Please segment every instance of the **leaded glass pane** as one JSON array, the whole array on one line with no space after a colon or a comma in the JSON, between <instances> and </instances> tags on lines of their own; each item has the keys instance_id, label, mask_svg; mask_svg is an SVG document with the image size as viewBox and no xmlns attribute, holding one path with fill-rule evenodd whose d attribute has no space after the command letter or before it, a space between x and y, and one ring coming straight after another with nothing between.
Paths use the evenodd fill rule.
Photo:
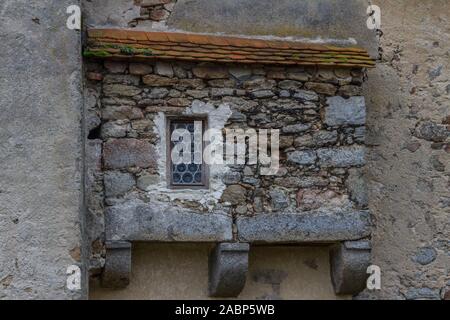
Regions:
<instances>
[{"instance_id":1,"label":"leaded glass pane","mask_svg":"<svg viewBox=\"0 0 450 320\"><path fill-rule=\"evenodd\" d=\"M195 127L194 122L195 120L180 121L176 121L170 121L170 132L171 136L175 129L183 129L187 130L190 134L191 144L191 163L172 164L170 167L171 171L171 184L174 186L204 186L204 181L203 177L204 175L203 168L201 164L194 164L194 156L199 154L193 151L196 151L194 143L194 133ZM171 142L170 155L174 147L178 144L183 142L183 137L181 137L177 140L179 141ZM179 153L182 155L182 152Z\"/></svg>"}]
</instances>

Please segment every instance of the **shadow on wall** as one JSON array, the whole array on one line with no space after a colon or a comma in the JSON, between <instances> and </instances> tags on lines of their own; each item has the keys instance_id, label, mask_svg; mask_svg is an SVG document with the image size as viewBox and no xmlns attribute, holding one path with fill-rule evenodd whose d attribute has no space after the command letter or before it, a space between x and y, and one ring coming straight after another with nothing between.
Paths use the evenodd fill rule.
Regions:
<instances>
[{"instance_id":1,"label":"shadow on wall","mask_svg":"<svg viewBox=\"0 0 450 320\"><path fill-rule=\"evenodd\" d=\"M96 283L91 283L91 300L102 299L209 299L207 290L208 276L208 255L212 246L207 244L194 245L190 244L135 244L133 251L133 261L131 282L129 287L123 290L111 290L102 288ZM254 247L250 252L250 262L246 285L238 299L340 299L348 297L337 297L334 293L329 273L328 247Z\"/></svg>"}]
</instances>

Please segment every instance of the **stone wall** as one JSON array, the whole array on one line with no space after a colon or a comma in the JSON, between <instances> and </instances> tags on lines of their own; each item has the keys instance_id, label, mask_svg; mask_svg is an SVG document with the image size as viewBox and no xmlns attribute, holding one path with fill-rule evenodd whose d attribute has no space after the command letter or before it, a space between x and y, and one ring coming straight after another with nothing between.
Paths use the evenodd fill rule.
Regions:
<instances>
[{"instance_id":1,"label":"stone wall","mask_svg":"<svg viewBox=\"0 0 450 320\"><path fill-rule=\"evenodd\" d=\"M91 148L90 157L94 158L90 171L90 211L94 221L98 221L97 235L92 237L95 256L102 257L102 212L109 207L118 207L135 202L147 203L161 212L166 212L169 205L172 211L220 214L234 218L272 213L289 213L300 214L308 212L331 214L367 209L367 196L360 168L364 165L365 117L365 99L360 96L364 73L360 69L294 68L203 64L174 62L132 63L107 61L103 64L87 63L90 98L88 122L90 131L88 144ZM261 175L261 164L251 165L210 166L208 190L170 189L166 180L166 117L173 116L192 115L207 116L209 127L217 129L280 129L280 170L274 175ZM97 259L94 268L102 265ZM202 237L190 239L200 241Z\"/></svg>"}]
</instances>

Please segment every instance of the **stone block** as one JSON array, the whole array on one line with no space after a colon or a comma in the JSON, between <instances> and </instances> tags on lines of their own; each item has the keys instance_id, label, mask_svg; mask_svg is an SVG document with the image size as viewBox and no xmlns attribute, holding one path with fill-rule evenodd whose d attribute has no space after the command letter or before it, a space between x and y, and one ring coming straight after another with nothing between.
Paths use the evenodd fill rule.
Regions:
<instances>
[{"instance_id":1,"label":"stone block","mask_svg":"<svg viewBox=\"0 0 450 320\"><path fill-rule=\"evenodd\" d=\"M317 93L326 95L331 96L335 95L337 90L337 89L334 85L326 83L319 83L309 82L305 84L305 88L309 90L313 91Z\"/></svg>"},{"instance_id":2,"label":"stone block","mask_svg":"<svg viewBox=\"0 0 450 320\"><path fill-rule=\"evenodd\" d=\"M130 127L128 123L109 122L105 122L101 127L101 136L103 139L114 138L122 138L126 136L130 129Z\"/></svg>"},{"instance_id":3,"label":"stone block","mask_svg":"<svg viewBox=\"0 0 450 320\"><path fill-rule=\"evenodd\" d=\"M151 65L142 63L131 63L129 66L129 70L130 74L135 75L142 76L150 74L153 72L153 68Z\"/></svg>"},{"instance_id":4,"label":"stone block","mask_svg":"<svg viewBox=\"0 0 450 320\"><path fill-rule=\"evenodd\" d=\"M443 142L450 136L450 132L445 125L441 125L431 121L426 121L420 123L416 128L414 134L418 138L434 142Z\"/></svg>"},{"instance_id":5,"label":"stone block","mask_svg":"<svg viewBox=\"0 0 450 320\"><path fill-rule=\"evenodd\" d=\"M297 194L296 200L298 208L303 211L309 211L319 209L331 209L344 208L350 205L349 204L348 198L346 195L340 194L331 190L309 189L300 189Z\"/></svg>"},{"instance_id":6,"label":"stone block","mask_svg":"<svg viewBox=\"0 0 450 320\"><path fill-rule=\"evenodd\" d=\"M325 149L321 149L317 150L317 154L319 158L319 164L323 167L333 167L342 168L356 166L363 166L365 163L365 148L362 146L352 146L348 147L344 147Z\"/></svg>"},{"instance_id":7,"label":"stone block","mask_svg":"<svg viewBox=\"0 0 450 320\"><path fill-rule=\"evenodd\" d=\"M408 290L405 296L407 301L408 300L440 300L441 298L439 290L425 287L421 288L412 288Z\"/></svg>"},{"instance_id":8,"label":"stone block","mask_svg":"<svg viewBox=\"0 0 450 320\"><path fill-rule=\"evenodd\" d=\"M176 78L172 78L156 75L151 74L147 75L144 75L142 79L144 84L149 86L156 87L167 87L174 86L178 82Z\"/></svg>"},{"instance_id":9,"label":"stone block","mask_svg":"<svg viewBox=\"0 0 450 320\"><path fill-rule=\"evenodd\" d=\"M270 196L272 209L275 211L279 211L284 209L288 207L289 205L289 199L285 192L283 190L277 189L274 189L270 190L269 195Z\"/></svg>"},{"instance_id":10,"label":"stone block","mask_svg":"<svg viewBox=\"0 0 450 320\"><path fill-rule=\"evenodd\" d=\"M298 124L292 125L288 125L283 127L282 130L283 133L299 133L307 131L311 129L312 125L308 123L309 124L304 124L300 123Z\"/></svg>"},{"instance_id":11,"label":"stone block","mask_svg":"<svg viewBox=\"0 0 450 320\"><path fill-rule=\"evenodd\" d=\"M180 90L183 90L187 88L194 89L202 89L206 87L205 82L201 79L180 79L176 88Z\"/></svg>"},{"instance_id":12,"label":"stone block","mask_svg":"<svg viewBox=\"0 0 450 320\"><path fill-rule=\"evenodd\" d=\"M315 132L312 137L312 141L315 146L323 146L328 144L332 144L336 143L338 138L338 134L337 131L327 131L323 130L321 131Z\"/></svg>"},{"instance_id":13,"label":"stone block","mask_svg":"<svg viewBox=\"0 0 450 320\"><path fill-rule=\"evenodd\" d=\"M123 73L126 71L127 67L127 63L115 61L106 61L105 60L104 65L108 72L113 73Z\"/></svg>"},{"instance_id":14,"label":"stone block","mask_svg":"<svg viewBox=\"0 0 450 320\"><path fill-rule=\"evenodd\" d=\"M231 88L211 88L211 97L214 98L218 98L226 96L231 96L233 95L235 90Z\"/></svg>"},{"instance_id":15,"label":"stone block","mask_svg":"<svg viewBox=\"0 0 450 320\"><path fill-rule=\"evenodd\" d=\"M227 78L229 77L228 70L225 68L216 66L208 65L200 65L193 68L192 71L195 76L202 79L218 79Z\"/></svg>"},{"instance_id":16,"label":"stone block","mask_svg":"<svg viewBox=\"0 0 450 320\"><path fill-rule=\"evenodd\" d=\"M139 88L134 86L121 84L107 84L103 86L103 91L104 95L109 96L119 96L132 97L137 95L141 93L142 89Z\"/></svg>"},{"instance_id":17,"label":"stone block","mask_svg":"<svg viewBox=\"0 0 450 320\"><path fill-rule=\"evenodd\" d=\"M136 183L133 175L129 173L125 173L121 172L112 171L110 172L106 172L104 175L105 197L115 197L120 196L131 190L135 185Z\"/></svg>"},{"instance_id":18,"label":"stone block","mask_svg":"<svg viewBox=\"0 0 450 320\"><path fill-rule=\"evenodd\" d=\"M330 243L348 240L356 240L370 236L371 225L369 212L365 211L335 212L323 213L312 211L312 212L297 214L259 214L253 217L238 217L236 221L239 241L254 243L309 243L326 242Z\"/></svg>"},{"instance_id":19,"label":"stone block","mask_svg":"<svg viewBox=\"0 0 450 320\"><path fill-rule=\"evenodd\" d=\"M295 91L294 98L298 99L302 101L317 101L319 100L319 96L313 91L301 90Z\"/></svg>"},{"instance_id":20,"label":"stone block","mask_svg":"<svg viewBox=\"0 0 450 320\"><path fill-rule=\"evenodd\" d=\"M155 73L161 76L170 77L171 79L174 75L174 72L171 64L169 63L157 61L154 68Z\"/></svg>"},{"instance_id":21,"label":"stone block","mask_svg":"<svg viewBox=\"0 0 450 320\"><path fill-rule=\"evenodd\" d=\"M202 214L186 208L177 207L171 203L164 203L154 202L147 204L136 201L128 201L128 202L107 208L105 213L106 233L106 240L143 241L182 242L215 242L230 241L233 239L232 230L232 217L222 213L216 213Z\"/></svg>"},{"instance_id":22,"label":"stone block","mask_svg":"<svg viewBox=\"0 0 450 320\"><path fill-rule=\"evenodd\" d=\"M135 75L131 75L113 74L109 74L104 77L103 82L105 84L122 84L129 85L138 86L140 82L140 77Z\"/></svg>"},{"instance_id":23,"label":"stone block","mask_svg":"<svg viewBox=\"0 0 450 320\"><path fill-rule=\"evenodd\" d=\"M229 71L230 74L237 79L242 81L246 79L252 75L252 70L246 67L236 66L233 67L229 69Z\"/></svg>"},{"instance_id":24,"label":"stone block","mask_svg":"<svg viewBox=\"0 0 450 320\"><path fill-rule=\"evenodd\" d=\"M315 163L317 159L317 155L316 151L311 150L308 150L304 151L298 151L292 152L288 154L288 161L296 164L303 165L310 165L315 164Z\"/></svg>"},{"instance_id":25,"label":"stone block","mask_svg":"<svg viewBox=\"0 0 450 320\"><path fill-rule=\"evenodd\" d=\"M106 107L102 109L102 116L103 120L123 120L128 119L130 120L141 119L145 116L140 108L124 105L122 106L106 106Z\"/></svg>"},{"instance_id":26,"label":"stone block","mask_svg":"<svg viewBox=\"0 0 450 320\"><path fill-rule=\"evenodd\" d=\"M150 93L146 94L146 98L153 99L162 99L166 98L169 94L169 90L165 88L155 88L151 90Z\"/></svg>"},{"instance_id":27,"label":"stone block","mask_svg":"<svg viewBox=\"0 0 450 320\"><path fill-rule=\"evenodd\" d=\"M258 99L270 98L274 96L275 95L273 91L269 90L255 90L257 91L252 91L251 94L252 97Z\"/></svg>"},{"instance_id":28,"label":"stone block","mask_svg":"<svg viewBox=\"0 0 450 320\"><path fill-rule=\"evenodd\" d=\"M225 174L223 178L223 182L228 185L231 185L239 183L241 179L241 173L232 171L230 171Z\"/></svg>"},{"instance_id":29,"label":"stone block","mask_svg":"<svg viewBox=\"0 0 450 320\"><path fill-rule=\"evenodd\" d=\"M361 96L363 91L361 86L349 85L345 85L339 88L338 94L339 94L345 97L357 96Z\"/></svg>"},{"instance_id":30,"label":"stone block","mask_svg":"<svg viewBox=\"0 0 450 320\"><path fill-rule=\"evenodd\" d=\"M437 257L437 253L435 249L431 247L424 247L419 249L413 257L412 259L413 261L418 263L423 266L428 265L435 261Z\"/></svg>"},{"instance_id":31,"label":"stone block","mask_svg":"<svg viewBox=\"0 0 450 320\"><path fill-rule=\"evenodd\" d=\"M169 106L178 107L188 107L191 103L191 101L189 99L185 98L172 98L168 100L167 103Z\"/></svg>"},{"instance_id":32,"label":"stone block","mask_svg":"<svg viewBox=\"0 0 450 320\"><path fill-rule=\"evenodd\" d=\"M200 99L205 98L209 96L209 91L207 90L187 90L186 93L187 95L196 99Z\"/></svg>"},{"instance_id":33,"label":"stone block","mask_svg":"<svg viewBox=\"0 0 450 320\"><path fill-rule=\"evenodd\" d=\"M318 176L307 176L297 177L289 176L291 177L276 178L274 182L278 185L288 188L303 188L320 187L324 187L328 185L328 180L322 177Z\"/></svg>"},{"instance_id":34,"label":"stone block","mask_svg":"<svg viewBox=\"0 0 450 320\"><path fill-rule=\"evenodd\" d=\"M305 82L310 80L311 79L311 75L306 72L305 72L299 71L301 72L288 72L287 75L287 79Z\"/></svg>"},{"instance_id":35,"label":"stone block","mask_svg":"<svg viewBox=\"0 0 450 320\"><path fill-rule=\"evenodd\" d=\"M104 164L106 169L119 169L131 167L138 167L143 168L156 167L156 153L152 145L146 141L134 139L114 139L116 140L107 141L104 145L103 156Z\"/></svg>"},{"instance_id":36,"label":"stone block","mask_svg":"<svg viewBox=\"0 0 450 320\"><path fill-rule=\"evenodd\" d=\"M364 97L352 97L347 99L337 96L326 99L328 105L325 109L325 118L324 120L327 125L333 127L333 126L352 125L364 125L366 122L366 108L365 101Z\"/></svg>"},{"instance_id":37,"label":"stone block","mask_svg":"<svg viewBox=\"0 0 450 320\"><path fill-rule=\"evenodd\" d=\"M303 84L301 82L293 80L285 80L279 82L278 86L280 89L289 90L294 90L299 89L301 88Z\"/></svg>"},{"instance_id":38,"label":"stone block","mask_svg":"<svg viewBox=\"0 0 450 320\"><path fill-rule=\"evenodd\" d=\"M276 81L272 80L269 80L265 78L259 78L255 79L249 80L243 83L243 88L247 90L253 91L260 90L269 90L273 89L276 85Z\"/></svg>"},{"instance_id":39,"label":"stone block","mask_svg":"<svg viewBox=\"0 0 450 320\"><path fill-rule=\"evenodd\" d=\"M160 177L161 176L157 175L144 174L137 179L137 187L142 190L145 191L151 186L158 184L160 181Z\"/></svg>"},{"instance_id":40,"label":"stone block","mask_svg":"<svg viewBox=\"0 0 450 320\"><path fill-rule=\"evenodd\" d=\"M236 87L236 81L233 79L217 79L208 81L209 87L224 88L232 88Z\"/></svg>"},{"instance_id":41,"label":"stone block","mask_svg":"<svg viewBox=\"0 0 450 320\"><path fill-rule=\"evenodd\" d=\"M303 149L312 147L316 144L315 143L312 136L313 135L305 134L295 138L294 143L294 147Z\"/></svg>"},{"instance_id":42,"label":"stone block","mask_svg":"<svg viewBox=\"0 0 450 320\"><path fill-rule=\"evenodd\" d=\"M244 203L246 200L246 189L243 187L239 185L229 185L225 190L222 195L221 201L223 202L227 202L233 205L238 205Z\"/></svg>"}]
</instances>

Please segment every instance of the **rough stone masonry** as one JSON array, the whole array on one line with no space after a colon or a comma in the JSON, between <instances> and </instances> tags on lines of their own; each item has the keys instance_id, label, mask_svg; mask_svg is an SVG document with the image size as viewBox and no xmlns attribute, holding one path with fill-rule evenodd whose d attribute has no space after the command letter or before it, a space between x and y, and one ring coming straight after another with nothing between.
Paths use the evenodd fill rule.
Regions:
<instances>
[{"instance_id":1,"label":"rough stone masonry","mask_svg":"<svg viewBox=\"0 0 450 320\"><path fill-rule=\"evenodd\" d=\"M173 234L146 236L146 240L185 241L238 240L239 234L230 222L239 218L271 214L335 214L367 209L367 193L360 169L364 166L365 118L365 102L361 94L361 85L364 79L364 70L350 69L229 65L205 63L164 62L134 63L111 61L100 63L89 61L86 69L88 81L87 120L89 133L88 142L90 191L88 195L90 217L97 227L92 235L92 271L100 270L104 256L103 245L103 230L105 213L122 219L130 206L144 204L162 213L180 215L202 215L204 232L187 234L188 224ZM172 190L167 187L165 163L165 116L205 115L213 119L219 115L223 119L223 128L260 129L280 129L281 168L275 176L262 176L258 165L233 165L211 173L211 190ZM223 217L226 228L210 222L209 216ZM140 232L134 229L127 240L145 240L136 236ZM220 229L224 238L209 238L204 234L216 234ZM118 236L117 232L106 228L107 237ZM121 223L129 225L136 218ZM121 212L113 215L114 210Z\"/></svg>"}]
</instances>

